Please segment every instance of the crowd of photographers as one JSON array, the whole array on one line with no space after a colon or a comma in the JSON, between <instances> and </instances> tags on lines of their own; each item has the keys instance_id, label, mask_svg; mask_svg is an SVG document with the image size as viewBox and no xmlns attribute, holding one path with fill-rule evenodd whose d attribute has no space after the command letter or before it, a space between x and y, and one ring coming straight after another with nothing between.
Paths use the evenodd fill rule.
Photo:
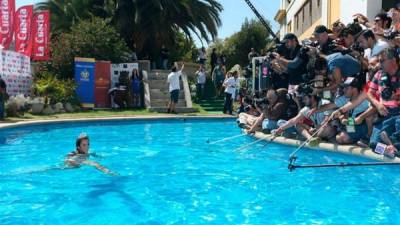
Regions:
<instances>
[{"instance_id":1,"label":"crowd of photographers","mask_svg":"<svg viewBox=\"0 0 400 225\"><path fill-rule=\"evenodd\" d=\"M322 25L316 27L312 38L305 40L300 43L295 35L291 33L286 34L274 50L268 53L264 60L267 65L266 90L258 91L251 96L241 91L240 95L239 126L246 129L249 134L258 131L294 138L309 140L312 146L322 140L342 144L356 144L363 147L369 147L377 153L392 157L400 156L400 78L399 65L400 43L400 5L386 12L377 14L373 21L369 21L366 17L360 14L354 15L354 22L346 25L340 22L335 22L330 30Z\"/></svg>"}]
</instances>

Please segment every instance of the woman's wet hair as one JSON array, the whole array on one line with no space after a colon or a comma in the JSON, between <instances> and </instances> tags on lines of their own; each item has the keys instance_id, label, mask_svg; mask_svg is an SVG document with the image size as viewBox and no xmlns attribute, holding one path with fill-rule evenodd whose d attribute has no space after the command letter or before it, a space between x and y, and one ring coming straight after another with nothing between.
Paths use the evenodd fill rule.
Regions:
<instances>
[{"instance_id":1,"label":"woman's wet hair","mask_svg":"<svg viewBox=\"0 0 400 225\"><path fill-rule=\"evenodd\" d=\"M87 134L85 133L81 133L83 134L80 134L76 140L76 150L79 151L79 147L82 141L85 140L89 141L89 138Z\"/></svg>"}]
</instances>

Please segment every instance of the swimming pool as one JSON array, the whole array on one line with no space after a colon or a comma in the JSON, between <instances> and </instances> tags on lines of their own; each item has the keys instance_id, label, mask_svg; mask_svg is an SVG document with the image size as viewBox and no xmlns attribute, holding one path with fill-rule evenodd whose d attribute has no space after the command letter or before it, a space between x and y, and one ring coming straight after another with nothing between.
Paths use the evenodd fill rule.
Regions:
<instances>
[{"instance_id":1,"label":"swimming pool","mask_svg":"<svg viewBox=\"0 0 400 225\"><path fill-rule=\"evenodd\" d=\"M0 224L148 224L152 225L171 224L400 224L400 176L400 167L371 167L315 169L298 169L290 173L287 168L287 158L294 148L271 143L265 149L262 142L238 153L233 150L241 145L255 140L251 137L243 136L230 141L212 145L205 143L241 133L233 120L199 119L193 120L179 120L84 122L38 125L0 130L0 194ZM103 157L94 159L121 175L116 177L109 176L89 167L67 170L46 170L62 164L65 155L73 149L76 136L82 132L87 132L91 138L90 149ZM357 162L366 160L337 154L304 150L298 153L298 163Z\"/></svg>"}]
</instances>

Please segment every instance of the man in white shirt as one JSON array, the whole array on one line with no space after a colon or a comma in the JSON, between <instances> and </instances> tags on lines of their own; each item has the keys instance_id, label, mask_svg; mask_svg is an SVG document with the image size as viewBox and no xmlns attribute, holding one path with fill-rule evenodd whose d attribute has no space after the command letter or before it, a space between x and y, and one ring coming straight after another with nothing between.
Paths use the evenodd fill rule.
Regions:
<instances>
[{"instance_id":1,"label":"man in white shirt","mask_svg":"<svg viewBox=\"0 0 400 225\"><path fill-rule=\"evenodd\" d=\"M204 98L204 91L206 80L206 73L203 65L200 65L200 67L198 71L196 71L197 79L197 88L198 98L200 99Z\"/></svg>"},{"instance_id":2,"label":"man in white shirt","mask_svg":"<svg viewBox=\"0 0 400 225\"><path fill-rule=\"evenodd\" d=\"M379 69L380 65L379 66L378 56L382 51L388 48L389 48L389 44L386 42L382 40L376 39L375 35L372 30L367 29L360 32L357 36L357 42L358 40L360 47L364 48L364 58L367 58L369 66L367 67L371 70L371 76Z\"/></svg>"},{"instance_id":3,"label":"man in white shirt","mask_svg":"<svg viewBox=\"0 0 400 225\"><path fill-rule=\"evenodd\" d=\"M171 70L171 72L168 76L167 81L169 84L170 100L168 106L167 113L176 113L175 108L176 103L178 103L180 87L180 79L182 72L184 68L184 64L183 63L180 71L177 71L177 66L173 66Z\"/></svg>"},{"instance_id":4,"label":"man in white shirt","mask_svg":"<svg viewBox=\"0 0 400 225\"><path fill-rule=\"evenodd\" d=\"M223 85L225 88L225 99L223 112L224 114L227 113L232 114L232 107L233 101L235 98L235 96L236 90L238 86L238 73L239 72L235 71L232 76L228 78L224 81Z\"/></svg>"}]
</instances>

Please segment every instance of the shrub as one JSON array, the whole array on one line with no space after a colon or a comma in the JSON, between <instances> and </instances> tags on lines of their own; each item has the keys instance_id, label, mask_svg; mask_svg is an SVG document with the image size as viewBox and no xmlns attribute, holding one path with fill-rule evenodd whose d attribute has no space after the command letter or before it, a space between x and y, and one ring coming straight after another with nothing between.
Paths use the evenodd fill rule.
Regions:
<instances>
[{"instance_id":1,"label":"shrub","mask_svg":"<svg viewBox=\"0 0 400 225\"><path fill-rule=\"evenodd\" d=\"M74 57L81 57L94 58L97 60L106 60L111 61L114 63L127 62L126 56L129 55L129 50L125 42L120 37L116 30L103 19L94 17L90 20L85 20L73 26L69 33L63 33L58 35L53 38L51 46L52 57L52 61L51 65L41 65L45 67L50 67L50 71L57 75L57 78L73 78L74 61Z\"/></svg>"},{"instance_id":2,"label":"shrub","mask_svg":"<svg viewBox=\"0 0 400 225\"><path fill-rule=\"evenodd\" d=\"M54 104L58 102L65 103L69 102L73 104L78 104L79 102L75 92L76 87L76 83L71 79L62 80L57 78L53 75L49 74L43 75L42 72L34 81L34 94L44 98L44 102L47 106L47 104Z\"/></svg>"}]
</instances>

